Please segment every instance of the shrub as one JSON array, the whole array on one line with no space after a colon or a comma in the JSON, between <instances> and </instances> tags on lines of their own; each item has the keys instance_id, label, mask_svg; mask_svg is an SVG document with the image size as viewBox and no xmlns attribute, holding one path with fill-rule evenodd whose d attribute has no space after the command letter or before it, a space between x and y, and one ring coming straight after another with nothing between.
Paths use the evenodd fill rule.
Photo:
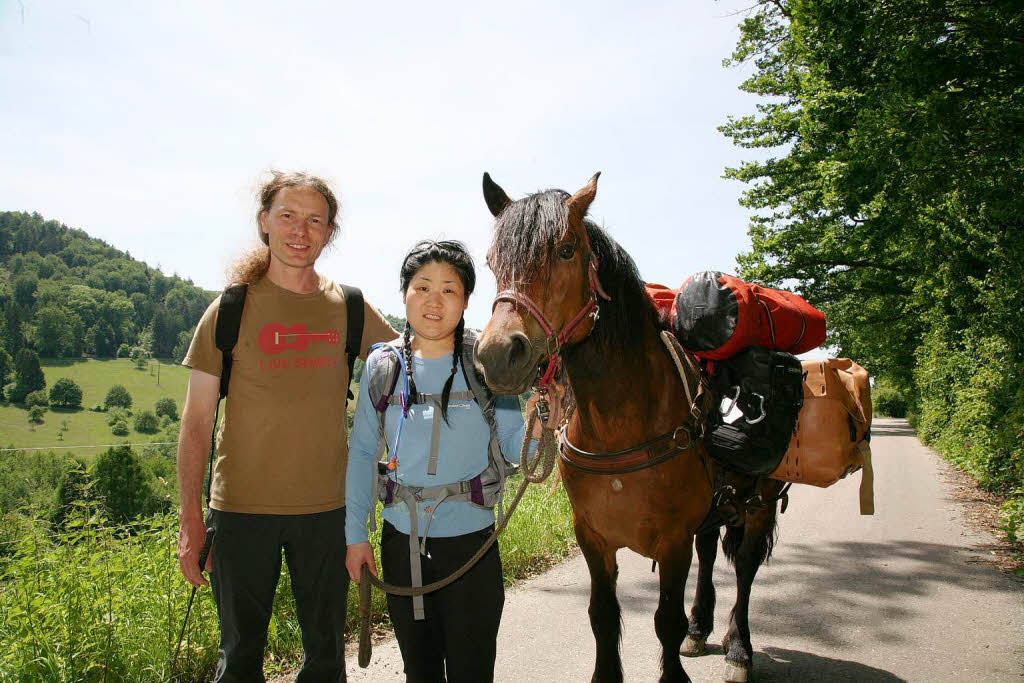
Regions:
<instances>
[{"instance_id":1,"label":"shrub","mask_svg":"<svg viewBox=\"0 0 1024 683\"><path fill-rule=\"evenodd\" d=\"M145 369L149 359L149 354L142 348L137 346L131 349L130 358L134 363L137 369Z\"/></svg>"},{"instance_id":2,"label":"shrub","mask_svg":"<svg viewBox=\"0 0 1024 683\"><path fill-rule=\"evenodd\" d=\"M81 407L82 397L82 391L79 385L69 378L59 378L50 390L49 397L51 406L58 406L70 408L76 408Z\"/></svg>"},{"instance_id":3,"label":"shrub","mask_svg":"<svg viewBox=\"0 0 1024 683\"><path fill-rule=\"evenodd\" d=\"M155 408L155 414L158 416L166 416L173 420L177 420L178 416L176 403L174 399L169 397L165 397L156 401Z\"/></svg>"},{"instance_id":4,"label":"shrub","mask_svg":"<svg viewBox=\"0 0 1024 683\"><path fill-rule=\"evenodd\" d=\"M879 416L903 418L907 415L908 402L904 395L884 379L878 379L871 391L872 404L874 413Z\"/></svg>"},{"instance_id":5,"label":"shrub","mask_svg":"<svg viewBox=\"0 0 1024 683\"><path fill-rule=\"evenodd\" d=\"M27 394L24 399L24 405L28 408L39 406L45 407L49 405L45 390L35 390Z\"/></svg>"},{"instance_id":6,"label":"shrub","mask_svg":"<svg viewBox=\"0 0 1024 683\"><path fill-rule=\"evenodd\" d=\"M90 499L90 485L91 479L85 461L76 457L64 474L57 489L57 498L55 507L51 517L52 522L60 528L64 523L73 514L75 507Z\"/></svg>"},{"instance_id":7,"label":"shrub","mask_svg":"<svg viewBox=\"0 0 1024 683\"><path fill-rule=\"evenodd\" d=\"M132 397L126 388L122 385L114 385L109 390L104 400L104 405L108 410L112 407L121 407L127 409L132 406Z\"/></svg>"},{"instance_id":8,"label":"shrub","mask_svg":"<svg viewBox=\"0 0 1024 683\"><path fill-rule=\"evenodd\" d=\"M129 446L118 446L109 449L98 456L92 470L93 490L106 512L109 519L115 523L126 523L145 513L152 497L148 479L139 460Z\"/></svg>"},{"instance_id":9,"label":"shrub","mask_svg":"<svg viewBox=\"0 0 1024 683\"><path fill-rule=\"evenodd\" d=\"M117 421L122 421L127 423L131 416L130 411L120 408L115 408L108 412L106 419L107 426L112 426Z\"/></svg>"},{"instance_id":10,"label":"shrub","mask_svg":"<svg viewBox=\"0 0 1024 683\"><path fill-rule=\"evenodd\" d=\"M94 412L105 412L106 408L101 404L96 404L91 410Z\"/></svg>"},{"instance_id":11,"label":"shrub","mask_svg":"<svg viewBox=\"0 0 1024 683\"><path fill-rule=\"evenodd\" d=\"M111 431L114 435L119 436L123 436L129 434L129 429L126 421L121 419L116 419L111 425Z\"/></svg>"},{"instance_id":12,"label":"shrub","mask_svg":"<svg viewBox=\"0 0 1024 683\"><path fill-rule=\"evenodd\" d=\"M140 411L134 418L133 425L136 431L146 433L155 433L159 428L159 420L153 412L149 411Z\"/></svg>"},{"instance_id":13,"label":"shrub","mask_svg":"<svg viewBox=\"0 0 1024 683\"><path fill-rule=\"evenodd\" d=\"M16 354L15 365L15 380L13 389L7 395L9 400L16 403L21 403L30 392L41 389L45 389L46 384L44 375L41 368L38 355L32 350L23 348Z\"/></svg>"},{"instance_id":14,"label":"shrub","mask_svg":"<svg viewBox=\"0 0 1024 683\"><path fill-rule=\"evenodd\" d=\"M46 410L42 406L36 405L30 408L28 414L28 421L35 424L39 424L43 422L43 416Z\"/></svg>"},{"instance_id":15,"label":"shrub","mask_svg":"<svg viewBox=\"0 0 1024 683\"><path fill-rule=\"evenodd\" d=\"M130 353L130 346L126 343L122 343L118 348L117 353L117 357L120 358L127 357Z\"/></svg>"}]
</instances>

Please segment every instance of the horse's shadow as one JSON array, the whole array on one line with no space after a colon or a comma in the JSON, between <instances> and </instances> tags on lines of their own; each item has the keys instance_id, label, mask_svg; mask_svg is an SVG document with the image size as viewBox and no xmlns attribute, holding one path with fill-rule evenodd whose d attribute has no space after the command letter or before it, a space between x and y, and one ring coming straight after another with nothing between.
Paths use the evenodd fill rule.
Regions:
<instances>
[{"instance_id":1,"label":"horse's shadow","mask_svg":"<svg viewBox=\"0 0 1024 683\"><path fill-rule=\"evenodd\" d=\"M754 657L754 667L759 683L765 683L773 681L846 681L869 682L889 682L905 680L887 671L856 662L826 657L806 652L775 647L766 647L761 651L756 651ZM717 654L722 654L719 647Z\"/></svg>"}]
</instances>

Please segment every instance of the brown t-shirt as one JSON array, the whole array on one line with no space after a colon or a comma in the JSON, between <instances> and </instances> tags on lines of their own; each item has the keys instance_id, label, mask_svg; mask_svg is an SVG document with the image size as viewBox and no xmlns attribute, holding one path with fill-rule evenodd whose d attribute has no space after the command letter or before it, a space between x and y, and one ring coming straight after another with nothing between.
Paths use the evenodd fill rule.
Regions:
<instances>
[{"instance_id":1,"label":"brown t-shirt","mask_svg":"<svg viewBox=\"0 0 1024 683\"><path fill-rule=\"evenodd\" d=\"M211 507L228 512L275 514L308 514L343 507L347 458L347 421L344 409L349 380L345 351L346 327L346 304L341 287L323 277L318 291L303 295L284 289L264 278L248 287L237 343L234 349L230 385L217 440L217 456L212 484ZM203 315L182 365L216 376L221 375L222 357L215 343L216 320L220 301L217 297ZM360 357L364 359L371 344L396 338L396 333L376 309L366 303Z\"/></svg>"}]
</instances>

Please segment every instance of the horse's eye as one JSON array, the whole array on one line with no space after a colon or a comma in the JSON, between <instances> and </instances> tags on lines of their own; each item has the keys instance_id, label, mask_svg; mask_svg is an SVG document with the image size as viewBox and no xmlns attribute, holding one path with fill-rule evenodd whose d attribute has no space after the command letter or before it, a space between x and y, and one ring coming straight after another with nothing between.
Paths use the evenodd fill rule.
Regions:
<instances>
[{"instance_id":1,"label":"horse's eye","mask_svg":"<svg viewBox=\"0 0 1024 683\"><path fill-rule=\"evenodd\" d=\"M561 244L558 249L558 253L559 257L565 260L569 260L573 258L575 251L575 245L571 243L566 242Z\"/></svg>"}]
</instances>

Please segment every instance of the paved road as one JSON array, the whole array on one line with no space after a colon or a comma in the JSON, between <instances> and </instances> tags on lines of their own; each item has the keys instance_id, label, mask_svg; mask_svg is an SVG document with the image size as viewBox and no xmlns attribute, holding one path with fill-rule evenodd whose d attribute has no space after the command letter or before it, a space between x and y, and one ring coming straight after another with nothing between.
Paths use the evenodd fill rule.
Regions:
<instances>
[{"instance_id":1,"label":"paved road","mask_svg":"<svg viewBox=\"0 0 1024 683\"><path fill-rule=\"evenodd\" d=\"M936 455L919 443L905 421L878 419L874 428L876 515L859 517L857 503L859 474L826 490L796 486L787 513L781 517L779 539L772 562L761 570L752 592L751 615L755 681L1024 681L1024 583L999 573L984 560L991 537L968 530L961 521L960 508L941 483ZM499 639L496 681L504 682L589 681L595 650L587 616L589 581L583 557L577 557L508 593ZM618 593L625 621L622 648L626 681L656 681L659 674L659 646L652 622L657 600L657 580L647 560L624 549L618 554L621 570ZM370 668L361 671L352 656L347 663L350 682L404 680L397 645L390 641L377 645ZM733 573L721 557L715 572L719 599L712 643L721 639L733 598ZM682 662L694 681L719 681L725 664L717 644L707 656ZM696 559L687 586L687 611L692 601Z\"/></svg>"}]
</instances>

